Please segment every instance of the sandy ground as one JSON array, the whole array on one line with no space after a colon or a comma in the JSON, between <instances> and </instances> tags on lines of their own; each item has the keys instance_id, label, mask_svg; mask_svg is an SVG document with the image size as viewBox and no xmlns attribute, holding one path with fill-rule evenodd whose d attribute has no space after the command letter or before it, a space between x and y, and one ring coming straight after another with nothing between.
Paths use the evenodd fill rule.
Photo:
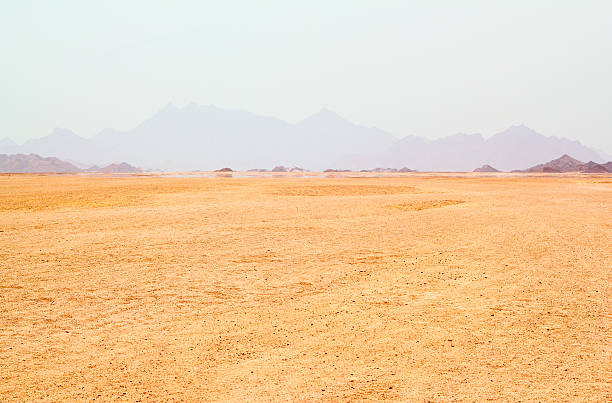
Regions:
<instances>
[{"instance_id":1,"label":"sandy ground","mask_svg":"<svg viewBox=\"0 0 612 403\"><path fill-rule=\"evenodd\" d=\"M612 176L567 176L407 175L384 178L219 178L170 176L110 177L0 175L0 401L48 400L186 400L411 400L612 401Z\"/></svg>"}]
</instances>

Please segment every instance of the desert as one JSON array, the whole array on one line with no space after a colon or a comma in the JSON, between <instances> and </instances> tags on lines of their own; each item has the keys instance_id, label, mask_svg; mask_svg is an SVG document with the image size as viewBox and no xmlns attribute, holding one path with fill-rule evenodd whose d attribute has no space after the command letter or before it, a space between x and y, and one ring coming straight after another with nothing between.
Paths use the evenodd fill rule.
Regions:
<instances>
[{"instance_id":1,"label":"desert","mask_svg":"<svg viewBox=\"0 0 612 403\"><path fill-rule=\"evenodd\" d=\"M0 1L0 201L0 402L612 402L612 113L612 1L304 1L61 1Z\"/></svg>"},{"instance_id":2,"label":"desert","mask_svg":"<svg viewBox=\"0 0 612 403\"><path fill-rule=\"evenodd\" d=\"M288 172L237 174L230 176L146 173L114 175L0 174L0 401L245 401L250 400L347 401L360 400L431 401L612 401L611 299L612 235L612 174L567 173L337 173L323 174Z\"/></svg>"}]
</instances>

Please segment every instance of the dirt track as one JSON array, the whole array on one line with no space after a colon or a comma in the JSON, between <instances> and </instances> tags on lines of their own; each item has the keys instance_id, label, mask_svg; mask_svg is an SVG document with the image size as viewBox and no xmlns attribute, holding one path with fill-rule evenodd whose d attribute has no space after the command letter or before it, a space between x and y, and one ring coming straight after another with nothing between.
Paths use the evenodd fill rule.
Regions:
<instances>
[{"instance_id":1,"label":"dirt track","mask_svg":"<svg viewBox=\"0 0 612 403\"><path fill-rule=\"evenodd\" d=\"M361 399L426 400L545 400L612 401L612 176L488 177L407 176L392 178L248 178L97 177L0 175L0 400L228 400L350 400Z\"/></svg>"}]
</instances>

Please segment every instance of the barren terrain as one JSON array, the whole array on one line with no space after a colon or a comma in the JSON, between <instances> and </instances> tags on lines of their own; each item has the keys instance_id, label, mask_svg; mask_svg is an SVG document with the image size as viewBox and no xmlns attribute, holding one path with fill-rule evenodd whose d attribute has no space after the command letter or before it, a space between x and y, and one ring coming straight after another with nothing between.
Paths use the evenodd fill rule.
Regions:
<instances>
[{"instance_id":1,"label":"barren terrain","mask_svg":"<svg viewBox=\"0 0 612 403\"><path fill-rule=\"evenodd\" d=\"M426 175L408 174L389 177L233 177L26 175L0 175L0 401L49 400L214 400L439 400L612 401L612 175Z\"/></svg>"}]
</instances>

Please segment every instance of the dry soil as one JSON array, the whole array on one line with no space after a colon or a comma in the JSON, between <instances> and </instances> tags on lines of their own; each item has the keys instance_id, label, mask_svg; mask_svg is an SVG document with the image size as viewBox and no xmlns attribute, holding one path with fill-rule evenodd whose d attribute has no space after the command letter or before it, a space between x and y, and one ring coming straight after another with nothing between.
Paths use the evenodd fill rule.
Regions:
<instances>
[{"instance_id":1,"label":"dry soil","mask_svg":"<svg viewBox=\"0 0 612 403\"><path fill-rule=\"evenodd\" d=\"M612 176L407 175L386 178L294 177L224 178L153 176L99 177L59 175L0 175L0 401L126 400L131 401L164 400L417 400L610 401L612 384Z\"/></svg>"}]
</instances>

